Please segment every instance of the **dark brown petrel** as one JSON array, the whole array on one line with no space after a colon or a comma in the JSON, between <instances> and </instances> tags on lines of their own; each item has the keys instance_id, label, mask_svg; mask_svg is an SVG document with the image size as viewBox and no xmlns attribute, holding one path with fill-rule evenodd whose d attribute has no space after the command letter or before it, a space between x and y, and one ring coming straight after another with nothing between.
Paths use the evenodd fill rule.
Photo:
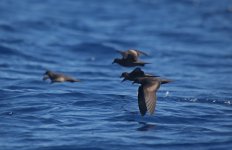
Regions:
<instances>
[{"instance_id":1,"label":"dark brown petrel","mask_svg":"<svg viewBox=\"0 0 232 150\"><path fill-rule=\"evenodd\" d=\"M130 73L124 72L121 74L120 78L125 78L121 81L123 82L127 80L132 81L133 81L137 78L142 77L160 77L158 76L149 74L145 74L144 71L143 71L139 68L138 67L136 68L131 72Z\"/></svg>"},{"instance_id":2,"label":"dark brown petrel","mask_svg":"<svg viewBox=\"0 0 232 150\"><path fill-rule=\"evenodd\" d=\"M117 52L118 52L122 55L122 59L128 59L132 61L138 61L139 56L142 54L148 56L148 54L144 52L137 50L129 49L131 50L123 51L117 50Z\"/></svg>"},{"instance_id":3,"label":"dark brown petrel","mask_svg":"<svg viewBox=\"0 0 232 150\"><path fill-rule=\"evenodd\" d=\"M149 63L143 62L138 60L138 58L141 54L146 55L147 55L147 54L141 51L137 50L133 50L121 51L117 50L117 52L119 52L122 56L122 58L120 59L118 58L114 59L113 63L111 64L116 63L117 63L122 66L127 67L143 66L146 64L150 64Z\"/></svg>"},{"instance_id":4,"label":"dark brown petrel","mask_svg":"<svg viewBox=\"0 0 232 150\"><path fill-rule=\"evenodd\" d=\"M68 76L61 74L50 71L46 71L44 74L43 80L45 80L50 79L51 81L51 83L58 82L80 82L80 80L74 79Z\"/></svg>"},{"instance_id":5,"label":"dark brown petrel","mask_svg":"<svg viewBox=\"0 0 232 150\"><path fill-rule=\"evenodd\" d=\"M138 78L132 83L138 83L142 85L138 88L138 103L140 112L143 117L145 115L147 111L151 114L153 114L155 109L156 103L157 98L156 93L158 90L161 84L165 84L170 82L172 81L167 79L153 78L144 77L142 78Z\"/></svg>"}]
</instances>

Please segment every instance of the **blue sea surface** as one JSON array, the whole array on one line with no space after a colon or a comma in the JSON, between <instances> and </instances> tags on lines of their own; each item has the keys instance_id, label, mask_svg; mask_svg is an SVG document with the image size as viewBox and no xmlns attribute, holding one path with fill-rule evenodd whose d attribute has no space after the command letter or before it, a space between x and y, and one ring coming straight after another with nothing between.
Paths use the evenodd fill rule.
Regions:
<instances>
[{"instance_id":1,"label":"blue sea surface","mask_svg":"<svg viewBox=\"0 0 232 150\"><path fill-rule=\"evenodd\" d=\"M127 149L140 150L169 149L232 150L232 0L97 0L6 0L1 0L0 5L0 120L0 150L72 150L76 149L95 150L118 150ZM129 82L121 83L120 74L125 71L129 72L134 68L125 68L112 63L113 59L121 56L114 50L126 50L129 49L139 49L148 53L149 57L141 57L142 60L151 63L142 68L145 72L158 75L175 81L161 86L157 93L158 97L155 114L142 117L139 112L137 98L138 85L133 85ZM82 80L78 83L62 83L52 84L42 81L43 73L48 69L66 74Z\"/></svg>"}]
</instances>

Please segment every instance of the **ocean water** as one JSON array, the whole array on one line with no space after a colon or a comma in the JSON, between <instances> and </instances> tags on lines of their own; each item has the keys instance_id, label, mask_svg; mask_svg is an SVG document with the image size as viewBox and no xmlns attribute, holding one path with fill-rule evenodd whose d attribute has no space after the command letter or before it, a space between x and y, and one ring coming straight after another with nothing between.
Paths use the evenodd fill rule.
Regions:
<instances>
[{"instance_id":1,"label":"ocean water","mask_svg":"<svg viewBox=\"0 0 232 150\"><path fill-rule=\"evenodd\" d=\"M65 150L84 149L88 150L131 149L135 150L148 149L177 149L228 150L232 148L232 34L232 0L116 0L65 0L61 1L53 0L1 0L0 5L0 123L0 150ZM158 92L158 100L155 114L142 117L139 112L137 104L137 93L138 85L133 85L129 82L121 83L120 74L125 71L129 72L134 68L125 68L111 62L114 58L121 57L114 50L125 50L131 48L139 49L149 53L149 57L141 57L144 61L152 63L142 68L145 72L156 74L175 81L169 84L162 85ZM42 81L42 76L46 69L64 73L79 79L81 83L70 83L52 84Z\"/></svg>"}]
</instances>

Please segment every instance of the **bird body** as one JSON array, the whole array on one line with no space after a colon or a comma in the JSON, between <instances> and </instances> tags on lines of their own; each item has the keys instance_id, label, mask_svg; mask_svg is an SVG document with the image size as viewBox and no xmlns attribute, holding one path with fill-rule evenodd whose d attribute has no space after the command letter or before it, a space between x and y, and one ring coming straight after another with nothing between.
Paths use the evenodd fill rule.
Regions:
<instances>
[{"instance_id":1,"label":"bird body","mask_svg":"<svg viewBox=\"0 0 232 150\"><path fill-rule=\"evenodd\" d=\"M45 80L50 79L51 81L51 83L58 82L80 82L80 80L74 79L70 77L63 74L56 73L51 71L46 71L44 75L43 80Z\"/></svg>"}]
</instances>

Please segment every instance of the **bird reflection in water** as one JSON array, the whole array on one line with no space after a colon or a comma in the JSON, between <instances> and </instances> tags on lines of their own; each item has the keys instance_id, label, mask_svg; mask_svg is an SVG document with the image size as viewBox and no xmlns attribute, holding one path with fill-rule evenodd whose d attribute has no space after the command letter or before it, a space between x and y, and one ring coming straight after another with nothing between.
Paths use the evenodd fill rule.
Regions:
<instances>
[{"instance_id":1,"label":"bird reflection in water","mask_svg":"<svg viewBox=\"0 0 232 150\"><path fill-rule=\"evenodd\" d=\"M149 124L145 122L137 122L142 125L141 127L137 128L137 131L148 131L152 130L157 126L154 124Z\"/></svg>"}]
</instances>

